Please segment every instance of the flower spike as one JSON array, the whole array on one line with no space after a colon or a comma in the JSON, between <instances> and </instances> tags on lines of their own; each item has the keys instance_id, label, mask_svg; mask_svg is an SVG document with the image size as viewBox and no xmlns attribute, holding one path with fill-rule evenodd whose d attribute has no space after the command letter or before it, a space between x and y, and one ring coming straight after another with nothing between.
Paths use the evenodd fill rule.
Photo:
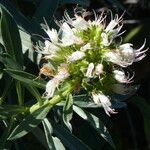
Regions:
<instances>
[{"instance_id":1,"label":"flower spike","mask_svg":"<svg viewBox=\"0 0 150 150\"><path fill-rule=\"evenodd\" d=\"M73 89L70 94L74 92L77 86L82 88L86 90L88 94L92 97L95 104L101 105L108 116L117 113L113 107L111 102L115 99L110 98L113 93L124 94L133 93L133 88L129 86L134 80L134 72L131 76L127 70L126 73L123 69L131 65L135 62L142 60L146 55L147 48L145 51L144 48L146 43L146 39L142 45L139 49L135 50L133 44L129 43L122 43L122 40L118 42L117 39L121 39L121 35L125 32L123 31L121 32L123 25L123 15L117 15L109 17L108 11L103 11L99 14L93 11L94 18L92 21L89 17L89 12L86 12L85 9L75 8L74 11L74 16L70 17L66 10L62 21L56 21L56 22L60 28L58 32L54 29L50 29L46 23L47 28L45 31L49 38L44 40L45 46L39 46L38 51L43 54L48 64L51 64L52 68L48 69L46 64L40 71L40 74L43 74L51 79L46 84L45 96L46 99L51 99L56 93L60 87L60 92L66 89L64 86L69 85ZM108 18L112 19L108 22Z\"/></svg>"}]
</instances>

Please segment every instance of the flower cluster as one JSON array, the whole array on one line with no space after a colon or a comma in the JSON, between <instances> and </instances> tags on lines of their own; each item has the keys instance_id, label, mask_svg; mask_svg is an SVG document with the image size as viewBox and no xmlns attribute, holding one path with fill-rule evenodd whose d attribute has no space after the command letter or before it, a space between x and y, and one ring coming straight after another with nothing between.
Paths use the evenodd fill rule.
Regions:
<instances>
[{"instance_id":1,"label":"flower cluster","mask_svg":"<svg viewBox=\"0 0 150 150\"><path fill-rule=\"evenodd\" d=\"M122 20L123 22L122 15L120 18L117 14L108 24L107 21L107 15L103 12L99 15L94 12L95 17L93 21L85 19L84 12L79 15L79 13L75 11L74 19L70 17L67 12L65 12L63 21L57 22L61 30L50 29L47 25L47 29L45 31L49 37L49 39L45 41L45 46L41 52L44 54L44 58L48 60L48 64L44 65L42 69L48 68L48 71L42 72L45 75L51 77L46 86L45 97L48 99L53 97L58 89L66 82L73 80L75 81L73 86L76 87L76 86L84 88L91 96L96 104L101 104L108 115L116 113L111 104L110 94L117 91L116 85L120 84L124 84L131 83L134 76L134 73L132 76L127 72L123 71L123 68L128 66L135 62L139 61L145 57L146 50L143 50L145 42L140 49L135 50L132 44L128 43L124 44L119 44L122 42L117 42L123 32L120 33L123 25Z\"/></svg>"}]
</instances>

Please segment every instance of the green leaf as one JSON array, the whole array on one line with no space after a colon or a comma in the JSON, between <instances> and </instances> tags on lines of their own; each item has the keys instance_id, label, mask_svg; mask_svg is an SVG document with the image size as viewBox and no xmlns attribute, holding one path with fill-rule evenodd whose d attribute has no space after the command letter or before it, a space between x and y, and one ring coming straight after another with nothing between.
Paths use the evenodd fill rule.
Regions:
<instances>
[{"instance_id":1,"label":"green leaf","mask_svg":"<svg viewBox=\"0 0 150 150\"><path fill-rule=\"evenodd\" d=\"M18 98L18 102L21 107L24 103L24 91L23 87L20 82L21 81L17 81L16 84L16 89Z\"/></svg>"},{"instance_id":2,"label":"green leaf","mask_svg":"<svg viewBox=\"0 0 150 150\"><path fill-rule=\"evenodd\" d=\"M60 150L65 150L65 148L62 144L60 140L57 138L52 137L52 135L53 131L51 130L53 130L51 125L47 118L46 118L42 121L44 129L47 142L48 146L50 150L57 150L62 149Z\"/></svg>"},{"instance_id":3,"label":"green leaf","mask_svg":"<svg viewBox=\"0 0 150 150\"><path fill-rule=\"evenodd\" d=\"M71 94L69 95L68 95L66 100L65 103L65 104L63 108L63 120L65 124L71 132L72 130L72 126L70 122L72 118L73 112L73 98Z\"/></svg>"},{"instance_id":4,"label":"green leaf","mask_svg":"<svg viewBox=\"0 0 150 150\"><path fill-rule=\"evenodd\" d=\"M90 5L90 1L88 0L61 0L61 3L64 4L71 4L69 3L73 4L76 4L88 7Z\"/></svg>"},{"instance_id":5,"label":"green leaf","mask_svg":"<svg viewBox=\"0 0 150 150\"><path fill-rule=\"evenodd\" d=\"M6 72L15 79L30 85L40 88L45 89L46 82L44 80L40 79L33 75L23 71L21 71L10 69L5 69Z\"/></svg>"},{"instance_id":6,"label":"green leaf","mask_svg":"<svg viewBox=\"0 0 150 150\"><path fill-rule=\"evenodd\" d=\"M23 51L24 57L26 59L30 59L26 61L32 61L34 63L39 65L40 62L42 57L42 54L39 53L35 51L35 49L31 40L31 35L28 33L24 31L20 30L19 30L21 38ZM39 40L37 35L35 33L35 36L32 36L32 38L34 41L38 41ZM41 35L40 32L39 35Z\"/></svg>"},{"instance_id":7,"label":"green leaf","mask_svg":"<svg viewBox=\"0 0 150 150\"><path fill-rule=\"evenodd\" d=\"M88 146L84 144L81 140L76 137L63 127L51 121L52 126L53 128L53 132L62 142L68 149L73 150L91 150Z\"/></svg>"},{"instance_id":8,"label":"green leaf","mask_svg":"<svg viewBox=\"0 0 150 150\"><path fill-rule=\"evenodd\" d=\"M24 84L25 86L28 90L36 99L39 103L39 105L42 105L43 103L41 96L41 95L37 89L36 87L31 86Z\"/></svg>"},{"instance_id":9,"label":"green leaf","mask_svg":"<svg viewBox=\"0 0 150 150\"><path fill-rule=\"evenodd\" d=\"M11 118L10 117L19 113L23 113L28 111L28 108L23 106L13 105L3 105L5 106L1 105L0 108L0 117L1 121L3 119Z\"/></svg>"},{"instance_id":10,"label":"green leaf","mask_svg":"<svg viewBox=\"0 0 150 150\"><path fill-rule=\"evenodd\" d=\"M12 132L8 138L8 140L15 140L21 137L22 137L31 131L40 124L43 119L45 118L49 111L51 107L52 106L47 105L43 105L45 106L41 107L38 109L34 111L26 117L23 120Z\"/></svg>"},{"instance_id":11,"label":"green leaf","mask_svg":"<svg viewBox=\"0 0 150 150\"><path fill-rule=\"evenodd\" d=\"M22 44L23 52L24 54L28 49L31 50L33 51L31 52L35 52L33 48L33 44L31 40L31 35L28 33L24 31L20 30L19 31L20 35Z\"/></svg>"},{"instance_id":12,"label":"green leaf","mask_svg":"<svg viewBox=\"0 0 150 150\"><path fill-rule=\"evenodd\" d=\"M0 54L0 62L1 62L6 66L4 67L12 69L21 70L22 69L20 65L16 62L15 63L15 59L14 61L11 56L7 54L3 53L5 54Z\"/></svg>"},{"instance_id":13,"label":"green leaf","mask_svg":"<svg viewBox=\"0 0 150 150\"><path fill-rule=\"evenodd\" d=\"M61 141L61 140L56 137L51 136L53 137L52 138L54 142L56 149L57 150L66 150L66 149L63 145Z\"/></svg>"},{"instance_id":14,"label":"green leaf","mask_svg":"<svg viewBox=\"0 0 150 150\"><path fill-rule=\"evenodd\" d=\"M26 52L24 54L24 56L27 61L27 62L31 62L30 61L34 63L35 64L39 65L41 61L42 57L42 54L38 53L34 50L30 49L26 50Z\"/></svg>"},{"instance_id":15,"label":"green leaf","mask_svg":"<svg viewBox=\"0 0 150 150\"><path fill-rule=\"evenodd\" d=\"M46 139L45 135L42 129L38 127L36 127L32 132L32 133L41 144L48 150L49 150ZM40 135L40 136L39 137L39 135Z\"/></svg>"},{"instance_id":16,"label":"green leaf","mask_svg":"<svg viewBox=\"0 0 150 150\"><path fill-rule=\"evenodd\" d=\"M38 20L38 23L42 23L44 21L44 17L45 18L47 22L51 22L50 21L52 18L58 6L59 0L44 0L40 1L40 4L35 13L33 17L33 19L34 17L37 22Z\"/></svg>"},{"instance_id":17,"label":"green leaf","mask_svg":"<svg viewBox=\"0 0 150 150\"><path fill-rule=\"evenodd\" d=\"M16 23L13 18L8 12L5 8L1 7L1 31L2 37L6 51L15 61L19 63L19 65L23 67L23 58L22 47L19 31Z\"/></svg>"},{"instance_id":18,"label":"green leaf","mask_svg":"<svg viewBox=\"0 0 150 150\"><path fill-rule=\"evenodd\" d=\"M73 108L73 109L80 117L89 122L89 124L103 137L115 150L115 146L111 137L107 129L103 123L99 118L92 114L84 110L79 107L74 105Z\"/></svg>"},{"instance_id":19,"label":"green leaf","mask_svg":"<svg viewBox=\"0 0 150 150\"><path fill-rule=\"evenodd\" d=\"M130 41L141 31L142 27L141 24L140 26L136 26L138 27L132 29L125 37L123 41L125 43L129 42Z\"/></svg>"}]
</instances>

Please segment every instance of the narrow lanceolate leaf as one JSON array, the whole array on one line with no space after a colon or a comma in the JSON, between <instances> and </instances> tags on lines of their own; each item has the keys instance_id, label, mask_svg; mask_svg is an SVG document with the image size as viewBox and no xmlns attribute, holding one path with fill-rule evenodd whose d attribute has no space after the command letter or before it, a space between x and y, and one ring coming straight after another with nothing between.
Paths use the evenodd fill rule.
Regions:
<instances>
[{"instance_id":1,"label":"narrow lanceolate leaf","mask_svg":"<svg viewBox=\"0 0 150 150\"><path fill-rule=\"evenodd\" d=\"M54 14L56 9L57 9L59 1L60 0L43 0L39 2L41 3L40 4L35 13L33 17L35 19L40 23L41 23L44 21L44 17L48 23L52 18Z\"/></svg>"},{"instance_id":2,"label":"narrow lanceolate leaf","mask_svg":"<svg viewBox=\"0 0 150 150\"><path fill-rule=\"evenodd\" d=\"M6 68L20 70L22 69L20 65L9 55L4 53L5 54L0 54L0 62L2 62Z\"/></svg>"},{"instance_id":3,"label":"narrow lanceolate leaf","mask_svg":"<svg viewBox=\"0 0 150 150\"><path fill-rule=\"evenodd\" d=\"M63 108L63 120L65 124L69 129L71 131L72 131L72 127L70 122L72 118L73 110L73 98L71 94L69 95L68 96L66 100L65 104Z\"/></svg>"},{"instance_id":4,"label":"narrow lanceolate leaf","mask_svg":"<svg viewBox=\"0 0 150 150\"><path fill-rule=\"evenodd\" d=\"M24 103L24 89L20 81L17 81L16 84L16 89L18 97L18 102L21 107Z\"/></svg>"},{"instance_id":5,"label":"narrow lanceolate leaf","mask_svg":"<svg viewBox=\"0 0 150 150\"><path fill-rule=\"evenodd\" d=\"M22 137L30 132L41 123L41 121L45 118L51 107L48 104L48 106L46 105L42 107L41 107L38 109L34 111L25 118L24 119L17 127L13 130L8 139L10 140L14 140L19 138Z\"/></svg>"},{"instance_id":6,"label":"narrow lanceolate leaf","mask_svg":"<svg viewBox=\"0 0 150 150\"><path fill-rule=\"evenodd\" d=\"M13 105L3 105L5 106L1 105L0 108L0 120L7 119L14 115L16 115L20 113L28 111L28 108L23 106Z\"/></svg>"},{"instance_id":7,"label":"narrow lanceolate leaf","mask_svg":"<svg viewBox=\"0 0 150 150\"><path fill-rule=\"evenodd\" d=\"M33 75L23 71L21 71L10 69L5 69L5 70L9 75L15 79L30 85L40 88L45 89L46 82L44 80L40 79Z\"/></svg>"},{"instance_id":8,"label":"narrow lanceolate leaf","mask_svg":"<svg viewBox=\"0 0 150 150\"><path fill-rule=\"evenodd\" d=\"M42 105L43 104L42 97L37 88L26 84L23 85L27 88L27 89L36 99L39 103L39 105Z\"/></svg>"},{"instance_id":9,"label":"narrow lanceolate leaf","mask_svg":"<svg viewBox=\"0 0 150 150\"><path fill-rule=\"evenodd\" d=\"M1 27L1 32L4 45L6 49L6 52L11 56L12 56L13 59L21 65L19 66L23 66L23 58L22 47L19 31L17 25L14 20L13 18L4 7L1 7L1 23L0 21Z\"/></svg>"},{"instance_id":10,"label":"narrow lanceolate leaf","mask_svg":"<svg viewBox=\"0 0 150 150\"><path fill-rule=\"evenodd\" d=\"M28 33L24 31L20 30L19 31L20 35L22 44L22 50L24 54L27 50L32 50L33 54L35 51L33 49L33 45L31 39L31 35Z\"/></svg>"},{"instance_id":11,"label":"narrow lanceolate leaf","mask_svg":"<svg viewBox=\"0 0 150 150\"><path fill-rule=\"evenodd\" d=\"M51 136L53 137L52 138L54 142L56 149L57 150L66 150L66 149L62 143L61 140L56 137Z\"/></svg>"},{"instance_id":12,"label":"narrow lanceolate leaf","mask_svg":"<svg viewBox=\"0 0 150 150\"><path fill-rule=\"evenodd\" d=\"M45 134L47 143L50 150L51 149L56 150L56 148L53 141L52 137L51 133L52 135L52 127L48 120L45 118L42 122L44 129Z\"/></svg>"},{"instance_id":13,"label":"narrow lanceolate leaf","mask_svg":"<svg viewBox=\"0 0 150 150\"><path fill-rule=\"evenodd\" d=\"M53 130L51 125L48 119L46 118L42 121L45 133L47 143L50 150L57 150L62 149L60 150L65 150L65 148L61 142L58 138L52 136Z\"/></svg>"},{"instance_id":14,"label":"narrow lanceolate leaf","mask_svg":"<svg viewBox=\"0 0 150 150\"><path fill-rule=\"evenodd\" d=\"M33 130L32 131L33 136L34 135L38 142L39 143L44 146L46 150L49 150L46 139L44 132L41 128L37 127ZM40 135L40 136L39 137L39 135Z\"/></svg>"},{"instance_id":15,"label":"narrow lanceolate leaf","mask_svg":"<svg viewBox=\"0 0 150 150\"><path fill-rule=\"evenodd\" d=\"M128 43L129 42L134 38L136 37L134 36L138 36L137 35L141 30L143 27L144 26L140 25L134 28L127 34L123 40L123 43Z\"/></svg>"},{"instance_id":16,"label":"narrow lanceolate leaf","mask_svg":"<svg viewBox=\"0 0 150 150\"><path fill-rule=\"evenodd\" d=\"M53 128L53 132L62 142L69 150L91 150L88 146L84 144L81 140L76 137L63 127L51 121L52 126Z\"/></svg>"},{"instance_id":17,"label":"narrow lanceolate leaf","mask_svg":"<svg viewBox=\"0 0 150 150\"><path fill-rule=\"evenodd\" d=\"M73 109L80 117L89 122L89 124L103 137L114 149L115 147L115 146L111 137L107 129L103 123L99 118L92 114L84 110L79 107L74 105L73 108Z\"/></svg>"}]
</instances>

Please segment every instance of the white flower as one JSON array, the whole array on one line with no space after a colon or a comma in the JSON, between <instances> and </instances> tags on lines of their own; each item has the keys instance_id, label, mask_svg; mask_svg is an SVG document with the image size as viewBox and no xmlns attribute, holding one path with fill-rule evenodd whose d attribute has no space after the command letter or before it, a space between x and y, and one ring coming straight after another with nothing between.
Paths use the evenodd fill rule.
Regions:
<instances>
[{"instance_id":1,"label":"white flower","mask_svg":"<svg viewBox=\"0 0 150 150\"><path fill-rule=\"evenodd\" d=\"M107 32L113 32L115 27L119 25L120 22L122 22L122 17L119 18L117 14L114 19L110 21L110 22L107 26L105 30ZM118 27L118 29L119 29L119 28Z\"/></svg>"},{"instance_id":2,"label":"white flower","mask_svg":"<svg viewBox=\"0 0 150 150\"><path fill-rule=\"evenodd\" d=\"M122 67L126 67L132 64L127 62L128 61L123 60L123 59L120 54L114 51L110 51L105 53L104 54L104 58L105 56L106 60L118 65Z\"/></svg>"},{"instance_id":3,"label":"white flower","mask_svg":"<svg viewBox=\"0 0 150 150\"><path fill-rule=\"evenodd\" d=\"M105 28L104 27L102 23L106 18L108 16L103 13L105 12L103 12L99 15L95 13L97 12L93 11L95 19L94 21L89 21L91 20L88 21L90 25L95 25L101 28Z\"/></svg>"},{"instance_id":4,"label":"white flower","mask_svg":"<svg viewBox=\"0 0 150 150\"><path fill-rule=\"evenodd\" d=\"M91 47L90 43L87 43L87 44L81 47L80 50L84 52L87 50L91 49Z\"/></svg>"},{"instance_id":5,"label":"white flower","mask_svg":"<svg viewBox=\"0 0 150 150\"><path fill-rule=\"evenodd\" d=\"M101 35L102 40L102 44L105 46L109 46L111 44L112 40L110 41L109 41L107 33L104 33L104 31Z\"/></svg>"},{"instance_id":6,"label":"white flower","mask_svg":"<svg viewBox=\"0 0 150 150\"><path fill-rule=\"evenodd\" d=\"M45 44L44 51L42 51L43 54L52 55L50 54L55 54L57 50L58 51L60 48L51 42L47 40L46 39Z\"/></svg>"},{"instance_id":7,"label":"white flower","mask_svg":"<svg viewBox=\"0 0 150 150\"><path fill-rule=\"evenodd\" d=\"M47 82L46 86L46 90L45 94L46 96L44 97L48 99L52 97L53 97L54 93L56 89L59 85L59 80L56 78L55 78L51 79L51 80Z\"/></svg>"},{"instance_id":8,"label":"white flower","mask_svg":"<svg viewBox=\"0 0 150 150\"><path fill-rule=\"evenodd\" d=\"M69 77L70 73L69 75L68 69L68 65L64 63L62 65L61 63L59 67L58 68L58 74L54 77L57 78L60 80L63 80Z\"/></svg>"},{"instance_id":9,"label":"white flower","mask_svg":"<svg viewBox=\"0 0 150 150\"><path fill-rule=\"evenodd\" d=\"M82 30L86 30L88 27L88 22L83 19L85 18L80 17L82 16L75 15L76 19L73 21L72 22L72 26L76 28L77 29Z\"/></svg>"},{"instance_id":10,"label":"white flower","mask_svg":"<svg viewBox=\"0 0 150 150\"><path fill-rule=\"evenodd\" d=\"M85 76L89 78L93 77L94 64L92 63L91 62L88 66L87 71Z\"/></svg>"},{"instance_id":11,"label":"white flower","mask_svg":"<svg viewBox=\"0 0 150 150\"><path fill-rule=\"evenodd\" d=\"M146 41L146 39L143 44L139 49L133 51L135 51L135 58L134 62L136 62L141 60L146 56L145 52L149 49L148 48L145 50L142 49L145 47Z\"/></svg>"},{"instance_id":12,"label":"white flower","mask_svg":"<svg viewBox=\"0 0 150 150\"><path fill-rule=\"evenodd\" d=\"M144 44L139 49L135 50L132 48L132 44L128 43L120 45L119 48L113 51L106 52L104 55L106 57L107 61L109 61L122 67L126 67L133 64L133 62L136 62L142 60L146 55L145 53L148 49L142 51L143 47L144 49L145 43L144 41Z\"/></svg>"},{"instance_id":13,"label":"white flower","mask_svg":"<svg viewBox=\"0 0 150 150\"><path fill-rule=\"evenodd\" d=\"M124 71L119 70L115 70L113 71L114 77L118 82L123 83L129 83L134 82L132 80L134 76L134 73L131 78L130 76L129 78L129 74L128 72L128 76L126 76Z\"/></svg>"},{"instance_id":14,"label":"white flower","mask_svg":"<svg viewBox=\"0 0 150 150\"><path fill-rule=\"evenodd\" d=\"M115 112L115 110L111 108L111 103L109 98L102 93L97 93L99 94L93 93L92 92L93 101L97 104L101 104L102 105L104 109L106 114L109 116L111 115L109 114L115 114L118 112Z\"/></svg>"},{"instance_id":15,"label":"white flower","mask_svg":"<svg viewBox=\"0 0 150 150\"><path fill-rule=\"evenodd\" d=\"M75 35L75 29L70 28L70 26L65 22L64 22L61 27L62 33L61 41L63 46L69 46L73 44L79 44L83 43L82 39L78 36Z\"/></svg>"},{"instance_id":16,"label":"white flower","mask_svg":"<svg viewBox=\"0 0 150 150\"><path fill-rule=\"evenodd\" d=\"M103 64L99 64L96 66L95 73L95 74L100 76L103 72Z\"/></svg>"},{"instance_id":17,"label":"white flower","mask_svg":"<svg viewBox=\"0 0 150 150\"><path fill-rule=\"evenodd\" d=\"M70 56L69 55L67 59L69 62L73 62L81 59L85 57L85 53L81 51L77 51L73 52Z\"/></svg>"},{"instance_id":18,"label":"white flower","mask_svg":"<svg viewBox=\"0 0 150 150\"><path fill-rule=\"evenodd\" d=\"M70 18L70 17L66 11L65 10L64 17L66 18L64 18L66 22L78 30L86 30L88 27L88 23L83 17L79 16L78 16L76 13L74 18Z\"/></svg>"},{"instance_id":19,"label":"white flower","mask_svg":"<svg viewBox=\"0 0 150 150\"><path fill-rule=\"evenodd\" d=\"M122 54L122 58L123 56L124 58L128 63L132 64L134 62L140 61L142 59L146 56L145 51L146 53L147 49L145 50L142 49L145 47L146 42L145 40L143 44L139 49L135 50L132 48L133 45L129 43L123 44L119 46L120 53ZM141 51L142 50L144 51Z\"/></svg>"},{"instance_id":20,"label":"white flower","mask_svg":"<svg viewBox=\"0 0 150 150\"><path fill-rule=\"evenodd\" d=\"M102 39L102 43L104 46L108 46L112 43L114 39L124 33L125 32L123 32L119 34L118 34L120 31L122 27L123 26L119 26L117 29L111 30L111 31L107 33L108 32L102 32L101 35Z\"/></svg>"},{"instance_id":21,"label":"white flower","mask_svg":"<svg viewBox=\"0 0 150 150\"><path fill-rule=\"evenodd\" d=\"M57 30L53 29L51 31L48 27L48 30L45 30L49 37L52 43L58 43L58 38L59 40Z\"/></svg>"},{"instance_id":22,"label":"white flower","mask_svg":"<svg viewBox=\"0 0 150 150\"><path fill-rule=\"evenodd\" d=\"M127 44L123 44L119 46L119 50L121 54L121 55L124 59L125 61L126 59L126 63L127 61L130 65L131 64L134 62L135 58L135 56L133 48L131 46L133 45L129 43L125 43Z\"/></svg>"},{"instance_id":23,"label":"white flower","mask_svg":"<svg viewBox=\"0 0 150 150\"><path fill-rule=\"evenodd\" d=\"M61 64L60 68L59 66L59 71L57 75L46 84L46 89L45 96L46 94L45 98L48 98L46 99L53 97L54 93L56 89L56 87L57 89L60 83L61 82L67 78L68 78L70 74L69 75L68 69L66 64Z\"/></svg>"},{"instance_id":24,"label":"white flower","mask_svg":"<svg viewBox=\"0 0 150 150\"><path fill-rule=\"evenodd\" d=\"M122 35L120 34L125 33L123 32L119 34L120 31L123 25L119 25L120 22L122 22L122 17L119 18L117 14L114 19L109 22L111 23L109 23L104 31L104 33L103 31L101 35L102 39L102 43L104 46L108 46L113 42L114 38L117 38L115 37Z\"/></svg>"}]
</instances>

